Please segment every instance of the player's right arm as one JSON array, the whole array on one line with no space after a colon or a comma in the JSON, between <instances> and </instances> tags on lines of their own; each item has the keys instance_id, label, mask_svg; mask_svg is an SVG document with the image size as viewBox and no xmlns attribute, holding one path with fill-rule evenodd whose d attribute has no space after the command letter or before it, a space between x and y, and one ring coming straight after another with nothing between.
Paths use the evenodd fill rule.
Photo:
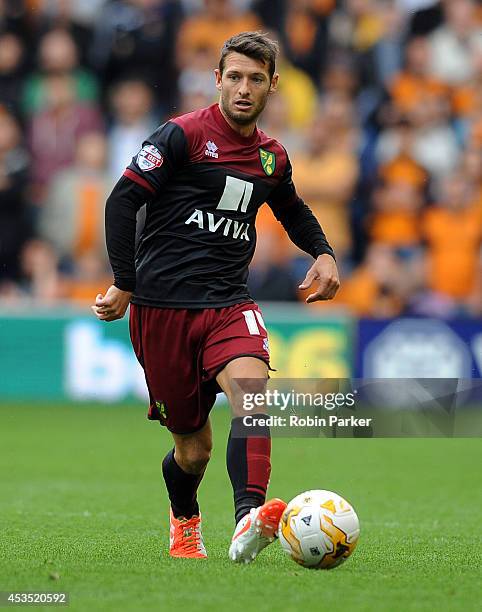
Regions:
<instances>
[{"instance_id":1,"label":"player's right arm","mask_svg":"<svg viewBox=\"0 0 482 612\"><path fill-rule=\"evenodd\" d=\"M187 142L182 128L170 121L161 126L151 137L144 141L142 147L115 186L106 203L105 214L106 246L114 278L113 283L104 296L99 294L92 309L99 320L112 321L123 317L136 286L135 252L136 214L143 204L151 202L161 191L177 168L181 167L187 158Z\"/></svg>"}]
</instances>

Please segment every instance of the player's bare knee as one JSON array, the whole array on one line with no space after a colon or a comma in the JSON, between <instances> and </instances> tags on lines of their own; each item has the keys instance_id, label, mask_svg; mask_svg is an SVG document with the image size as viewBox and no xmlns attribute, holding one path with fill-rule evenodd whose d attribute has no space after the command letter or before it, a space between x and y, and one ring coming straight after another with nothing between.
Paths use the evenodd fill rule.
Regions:
<instances>
[{"instance_id":1,"label":"player's bare knee","mask_svg":"<svg viewBox=\"0 0 482 612\"><path fill-rule=\"evenodd\" d=\"M180 449L176 448L175 457L178 464L186 473L199 474L203 472L209 462L211 455L212 446L208 444L206 445L196 445L190 446Z\"/></svg>"},{"instance_id":2,"label":"player's bare knee","mask_svg":"<svg viewBox=\"0 0 482 612\"><path fill-rule=\"evenodd\" d=\"M233 381L228 398L230 403L233 418L244 416L253 412L252 408L254 399L257 398L255 413L263 413L265 410L263 399L265 396L268 377L262 378L249 378Z\"/></svg>"},{"instance_id":3,"label":"player's bare knee","mask_svg":"<svg viewBox=\"0 0 482 612\"><path fill-rule=\"evenodd\" d=\"M205 469L210 459L210 452L203 451L203 453L198 453L194 455L188 455L186 459L186 467L185 471L189 473L196 474L201 474Z\"/></svg>"},{"instance_id":4,"label":"player's bare knee","mask_svg":"<svg viewBox=\"0 0 482 612\"><path fill-rule=\"evenodd\" d=\"M254 396L265 396L266 389L268 378L268 365L255 357L241 357L230 362L217 377L217 381L222 390L226 393L231 409L233 418L244 416L251 413L247 403ZM262 408L256 412L264 412Z\"/></svg>"}]
</instances>

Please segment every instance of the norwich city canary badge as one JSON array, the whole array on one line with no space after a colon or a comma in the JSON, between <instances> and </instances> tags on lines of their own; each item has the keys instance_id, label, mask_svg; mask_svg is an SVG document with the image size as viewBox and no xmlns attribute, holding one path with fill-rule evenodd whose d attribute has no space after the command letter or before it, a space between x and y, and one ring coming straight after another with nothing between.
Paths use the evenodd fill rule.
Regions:
<instances>
[{"instance_id":1,"label":"norwich city canary badge","mask_svg":"<svg viewBox=\"0 0 482 612\"><path fill-rule=\"evenodd\" d=\"M274 153L267 151L260 147L259 151L261 164L264 171L267 176L271 176L274 172L276 164L276 157Z\"/></svg>"}]
</instances>

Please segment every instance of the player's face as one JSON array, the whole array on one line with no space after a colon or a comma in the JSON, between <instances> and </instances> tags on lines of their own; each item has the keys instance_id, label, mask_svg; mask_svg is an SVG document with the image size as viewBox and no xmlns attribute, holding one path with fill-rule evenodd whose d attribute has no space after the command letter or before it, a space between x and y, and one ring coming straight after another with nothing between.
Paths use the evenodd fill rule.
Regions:
<instances>
[{"instance_id":1,"label":"player's face","mask_svg":"<svg viewBox=\"0 0 482 612\"><path fill-rule=\"evenodd\" d=\"M248 126L255 123L258 117L265 107L269 94L275 92L278 81L278 73L270 79L268 68L264 63L232 51L225 59L224 70L222 76L219 70L215 70L217 89L221 92L220 105L225 115L232 121L241 126Z\"/></svg>"}]
</instances>

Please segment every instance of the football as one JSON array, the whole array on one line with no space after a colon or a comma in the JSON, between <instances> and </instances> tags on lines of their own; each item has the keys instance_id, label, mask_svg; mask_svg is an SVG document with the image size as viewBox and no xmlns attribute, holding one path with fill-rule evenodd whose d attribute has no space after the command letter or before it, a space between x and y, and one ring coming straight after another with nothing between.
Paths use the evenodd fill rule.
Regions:
<instances>
[{"instance_id":1,"label":"football","mask_svg":"<svg viewBox=\"0 0 482 612\"><path fill-rule=\"evenodd\" d=\"M356 546L360 532L358 516L352 506L338 494L327 490L311 490L300 494L290 501L283 514L280 522L278 535L282 548L295 561L304 567L316 569L328 569L336 567L345 561L352 553Z\"/></svg>"}]
</instances>

